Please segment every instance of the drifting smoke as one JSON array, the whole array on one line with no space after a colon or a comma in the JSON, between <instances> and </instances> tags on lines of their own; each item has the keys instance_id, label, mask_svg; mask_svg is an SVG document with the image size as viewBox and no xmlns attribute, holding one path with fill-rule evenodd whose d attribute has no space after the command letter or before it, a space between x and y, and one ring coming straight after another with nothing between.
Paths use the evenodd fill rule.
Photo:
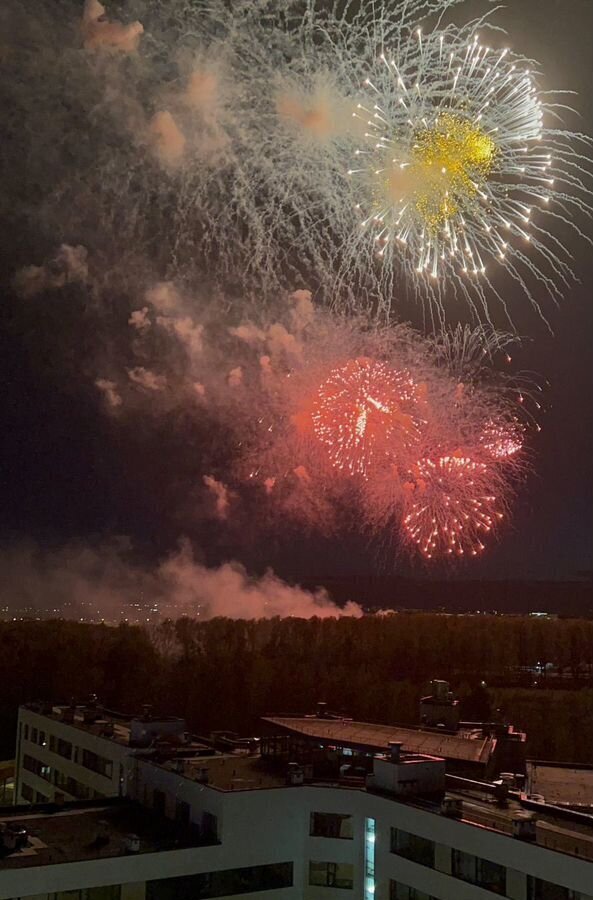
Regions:
<instances>
[{"instance_id":1,"label":"drifting smoke","mask_svg":"<svg viewBox=\"0 0 593 900\"><path fill-rule=\"evenodd\" d=\"M58 290L69 284L82 283L86 282L88 277L87 250L81 246L70 246L64 243L52 258L40 266L35 265L27 266L16 273L13 280L13 284L17 293L26 298L34 296L44 292Z\"/></svg>"},{"instance_id":2,"label":"drifting smoke","mask_svg":"<svg viewBox=\"0 0 593 900\"><path fill-rule=\"evenodd\" d=\"M68 546L54 552L42 551L31 544L0 553L0 604L12 612L30 616L80 618L87 620L117 622L131 617L141 621L143 617L176 618L187 616L208 619L218 616L234 618L313 617L362 616L362 611L356 603L348 602L343 609L335 605L323 589L312 593L287 584L269 572L258 578L250 577L239 562L226 563L216 569L208 568L196 561L188 542L182 541L178 550L152 569L128 562L129 550L128 541L123 540L97 547Z\"/></svg>"},{"instance_id":3,"label":"drifting smoke","mask_svg":"<svg viewBox=\"0 0 593 900\"><path fill-rule=\"evenodd\" d=\"M131 53L137 50L139 41L144 29L141 23L136 21L128 25L123 25L116 21L108 21L105 8L98 0L85 0L81 26L84 48L90 50L107 50Z\"/></svg>"}]
</instances>

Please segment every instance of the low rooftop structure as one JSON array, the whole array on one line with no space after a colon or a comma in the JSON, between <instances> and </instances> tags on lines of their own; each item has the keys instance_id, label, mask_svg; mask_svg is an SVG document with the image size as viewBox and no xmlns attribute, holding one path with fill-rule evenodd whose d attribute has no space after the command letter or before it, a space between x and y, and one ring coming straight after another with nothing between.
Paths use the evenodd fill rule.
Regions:
<instances>
[{"instance_id":1,"label":"low rooftop structure","mask_svg":"<svg viewBox=\"0 0 593 900\"><path fill-rule=\"evenodd\" d=\"M153 810L149 816L140 805L130 801L115 800L96 804L74 803L61 807L45 805L25 810L21 807L0 808L0 869L5 869L117 857L132 853L151 853L159 851L211 844L212 840L199 837L196 831L158 815ZM2 840L2 835L20 833L22 837L14 850L11 841Z\"/></svg>"},{"instance_id":2,"label":"low rooftop structure","mask_svg":"<svg viewBox=\"0 0 593 900\"><path fill-rule=\"evenodd\" d=\"M593 766L579 765L572 766L558 763L529 760L527 764L527 780L531 794L543 795L546 802L584 811L593 814Z\"/></svg>"},{"instance_id":3,"label":"low rooftop structure","mask_svg":"<svg viewBox=\"0 0 593 900\"><path fill-rule=\"evenodd\" d=\"M497 739L480 731L450 733L444 730L433 730L409 727L367 723L347 720L311 717L267 717L262 720L269 726L268 730L300 737L317 742L368 753L387 752L391 742L401 743L403 751L440 757L452 762L467 763L486 768L496 744Z\"/></svg>"},{"instance_id":4,"label":"low rooftop structure","mask_svg":"<svg viewBox=\"0 0 593 900\"><path fill-rule=\"evenodd\" d=\"M37 713L53 721L66 724L98 737L113 741L123 746L144 749L162 745L172 749L176 747L190 748L198 750L207 749L207 744L195 739L188 733L185 720L178 717L153 715L147 705L139 715L127 714L107 709L94 700L85 703L56 704L46 703L26 703L25 708L32 712Z\"/></svg>"}]
</instances>

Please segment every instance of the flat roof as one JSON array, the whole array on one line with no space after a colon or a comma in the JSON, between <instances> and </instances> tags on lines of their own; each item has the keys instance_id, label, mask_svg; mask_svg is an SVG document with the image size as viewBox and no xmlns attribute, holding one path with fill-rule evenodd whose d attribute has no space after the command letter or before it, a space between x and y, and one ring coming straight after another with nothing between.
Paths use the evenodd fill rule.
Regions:
<instances>
[{"instance_id":1,"label":"flat roof","mask_svg":"<svg viewBox=\"0 0 593 900\"><path fill-rule=\"evenodd\" d=\"M496 740L491 737L485 737L477 732L452 734L426 730L345 720L302 717L264 717L263 721L290 733L305 736L321 742L329 742L343 746L367 749L371 751L384 752L388 750L390 742L401 742L404 751L449 759L461 760L485 765L488 761Z\"/></svg>"},{"instance_id":2,"label":"flat roof","mask_svg":"<svg viewBox=\"0 0 593 900\"><path fill-rule=\"evenodd\" d=\"M102 804L78 806L71 804L63 808L33 807L26 813L22 808L0 808L0 823L26 828L29 837L27 846L20 850L8 853L0 851L0 869L4 869L118 857L126 854L126 837L131 834L136 835L140 842L140 854L199 845L196 836L172 821L159 816L130 801L117 801L106 804L103 800Z\"/></svg>"},{"instance_id":3,"label":"flat roof","mask_svg":"<svg viewBox=\"0 0 593 900\"><path fill-rule=\"evenodd\" d=\"M536 845L587 860L593 860L593 816L587 821L587 816L575 815L572 819L569 812L558 810L547 804L539 804L536 813ZM463 804L461 821L500 832L510 836L513 828L513 817L518 813L529 811L520 800L511 798L505 808L496 803L494 797L476 790L459 790L447 790L446 796L461 799Z\"/></svg>"},{"instance_id":4,"label":"flat roof","mask_svg":"<svg viewBox=\"0 0 593 900\"><path fill-rule=\"evenodd\" d=\"M130 746L131 724L136 721L148 724L161 722L168 723L177 721L181 723L184 721L175 717L159 716L155 715L149 718L142 715L134 716L119 713L97 706L97 718L92 722L84 722L84 715L86 707L82 704L74 707L74 716L72 722L64 717L64 712L73 708L68 705L53 705L49 708L38 707L34 704L25 704L23 708L42 717L66 726L70 726L105 740L114 742L126 746ZM207 745L199 741L192 740L186 744L177 743L172 735L169 743L166 734L160 740L170 744L172 749L179 748L186 750L200 750L207 749ZM149 748L138 746L137 750L145 750Z\"/></svg>"},{"instance_id":5,"label":"flat roof","mask_svg":"<svg viewBox=\"0 0 593 900\"><path fill-rule=\"evenodd\" d=\"M560 803L593 807L593 767L578 767L541 763L534 761L527 761L527 773L529 781L529 788L532 793L542 794L548 803Z\"/></svg>"},{"instance_id":6,"label":"flat roof","mask_svg":"<svg viewBox=\"0 0 593 900\"><path fill-rule=\"evenodd\" d=\"M282 786L286 785L285 774L276 772L258 755L236 754L215 754L193 758L178 758L155 764L170 771L174 771L193 781L200 781L202 768L208 770L208 784L216 789L224 791L250 790ZM154 763L153 759L147 762Z\"/></svg>"}]
</instances>

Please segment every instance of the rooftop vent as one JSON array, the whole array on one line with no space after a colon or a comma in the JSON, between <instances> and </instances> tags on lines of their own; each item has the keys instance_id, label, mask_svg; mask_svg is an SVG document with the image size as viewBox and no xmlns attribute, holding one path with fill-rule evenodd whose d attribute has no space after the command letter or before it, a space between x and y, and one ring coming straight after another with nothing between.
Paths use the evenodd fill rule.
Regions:
<instances>
[{"instance_id":1,"label":"rooftop vent","mask_svg":"<svg viewBox=\"0 0 593 900\"><path fill-rule=\"evenodd\" d=\"M288 765L286 780L286 783L290 785L302 785L304 782L304 768L297 763L291 761Z\"/></svg>"},{"instance_id":2,"label":"rooftop vent","mask_svg":"<svg viewBox=\"0 0 593 900\"><path fill-rule=\"evenodd\" d=\"M389 758L392 763L399 763L401 759L402 749L403 745L402 742L393 741L389 741L388 745L389 751Z\"/></svg>"},{"instance_id":3,"label":"rooftop vent","mask_svg":"<svg viewBox=\"0 0 593 900\"><path fill-rule=\"evenodd\" d=\"M140 841L139 837L135 834L127 834L124 843L125 852L129 854L135 854L140 852Z\"/></svg>"},{"instance_id":4,"label":"rooftop vent","mask_svg":"<svg viewBox=\"0 0 593 900\"><path fill-rule=\"evenodd\" d=\"M525 812L519 812L514 815L512 821L512 831L513 837L526 841L536 841L536 829L537 821L535 813Z\"/></svg>"},{"instance_id":5,"label":"rooftop vent","mask_svg":"<svg viewBox=\"0 0 593 900\"><path fill-rule=\"evenodd\" d=\"M463 809L462 806L462 798L444 797L441 802L441 815L452 818L461 818Z\"/></svg>"},{"instance_id":6,"label":"rooftop vent","mask_svg":"<svg viewBox=\"0 0 593 900\"><path fill-rule=\"evenodd\" d=\"M323 701L319 701L317 704L317 708L316 712L317 718L323 719L328 717L327 703Z\"/></svg>"}]
</instances>

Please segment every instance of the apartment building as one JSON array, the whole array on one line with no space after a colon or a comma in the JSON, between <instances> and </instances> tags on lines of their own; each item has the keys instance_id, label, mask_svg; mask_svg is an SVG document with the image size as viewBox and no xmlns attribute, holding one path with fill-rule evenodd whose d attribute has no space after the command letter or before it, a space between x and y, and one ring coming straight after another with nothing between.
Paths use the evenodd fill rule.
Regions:
<instances>
[{"instance_id":1,"label":"apartment building","mask_svg":"<svg viewBox=\"0 0 593 900\"><path fill-rule=\"evenodd\" d=\"M508 777L493 784L447 775L443 758L407 752L395 741L383 754L355 754L355 748L320 744L314 763L288 762L282 755L264 754L253 745L222 753L201 745L169 743L168 750L160 740L159 746L129 747L124 762L124 796L0 810L0 900L193 900L247 896L284 900L349 900L487 900L496 896L520 900L593 900L593 817L530 799ZM355 775L353 763L365 759L367 772Z\"/></svg>"}]
</instances>

